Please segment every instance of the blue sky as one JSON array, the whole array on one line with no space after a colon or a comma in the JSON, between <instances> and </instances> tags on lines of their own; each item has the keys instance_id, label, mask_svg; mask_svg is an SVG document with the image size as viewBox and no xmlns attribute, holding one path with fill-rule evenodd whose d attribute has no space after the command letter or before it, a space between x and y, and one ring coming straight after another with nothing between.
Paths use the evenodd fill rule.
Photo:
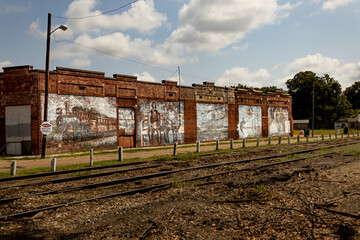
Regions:
<instances>
[{"instance_id":1,"label":"blue sky","mask_svg":"<svg viewBox=\"0 0 360 240\"><path fill-rule=\"evenodd\" d=\"M139 80L159 82L164 79L170 79L180 65L181 71L181 84L189 85L206 81L213 81L219 86L234 86L238 83L253 87L274 86L285 88L285 81L301 71L313 71L320 76L326 73L340 82L344 89L360 79L360 0L303 0L299 1L271 0L139 0L124 8L105 14L101 14L107 11L119 8L135 0L32 0L0 0L0 26L2 30L0 40L0 72L2 67L21 65L33 65L35 69L45 69L45 54L47 19L47 14L52 13L52 30L61 24L68 26L68 31L58 30L52 34L50 70L58 66L105 72L107 77L116 74L137 75ZM81 19L71 19L95 15L99 16ZM179 75L175 74L172 80L177 80Z\"/></svg>"}]
</instances>

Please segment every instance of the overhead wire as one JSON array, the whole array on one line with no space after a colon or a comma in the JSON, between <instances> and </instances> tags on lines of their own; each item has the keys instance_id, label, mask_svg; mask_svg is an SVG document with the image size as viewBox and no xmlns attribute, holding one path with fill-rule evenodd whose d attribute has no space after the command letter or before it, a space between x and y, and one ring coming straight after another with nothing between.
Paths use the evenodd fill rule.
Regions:
<instances>
[{"instance_id":1,"label":"overhead wire","mask_svg":"<svg viewBox=\"0 0 360 240\"><path fill-rule=\"evenodd\" d=\"M89 15L90 16L76 17L69 17L55 16L55 15L51 17L62 19L73 20L89 19L87 18L90 18L97 17L108 14L114 12L115 12L128 6L135 3L140 1L141 0L136 0L122 6L118 8L106 11L99 14Z\"/></svg>"},{"instance_id":2,"label":"overhead wire","mask_svg":"<svg viewBox=\"0 0 360 240\"><path fill-rule=\"evenodd\" d=\"M131 62L149 67L168 72L173 72L173 70L171 70L159 67L127 58L123 57L107 52L87 46L70 40L64 39L60 39L62 40L55 40L55 42L67 42L86 48L97 52L103 54L122 59ZM78 20L85 19L102 16L110 13L115 12L131 5L135 3L140 1L141 0L136 0L115 9L110 10L103 12L99 14L92 15L80 17L65 17L53 15L52 17L61 19L72 20ZM216 80L204 78L202 77L184 73L181 74L183 75L192 78L205 80L210 81L214 81ZM175 74L180 70L178 68L169 79L173 78Z\"/></svg>"},{"instance_id":3,"label":"overhead wire","mask_svg":"<svg viewBox=\"0 0 360 240\"><path fill-rule=\"evenodd\" d=\"M157 69L162 71L173 73L170 79L178 72L178 68L174 73L173 72L173 70L171 70L163 68L153 65L138 61L120 56L91 47L87 46L83 44L79 43L66 39L61 39L60 37L60 40L53 40L56 42L68 42L97 52L102 54L111 56L117 58L125 60L131 62L141 65ZM182 75L185 76L192 78L204 80L209 81L217 81L215 80L193 75L191 74L183 73L182 71Z\"/></svg>"}]
</instances>

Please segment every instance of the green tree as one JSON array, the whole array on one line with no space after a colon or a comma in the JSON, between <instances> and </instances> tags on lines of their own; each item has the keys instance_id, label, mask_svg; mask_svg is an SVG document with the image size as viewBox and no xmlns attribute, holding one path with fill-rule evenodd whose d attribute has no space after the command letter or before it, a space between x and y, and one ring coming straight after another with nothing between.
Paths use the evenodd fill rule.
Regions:
<instances>
[{"instance_id":1,"label":"green tree","mask_svg":"<svg viewBox=\"0 0 360 240\"><path fill-rule=\"evenodd\" d=\"M356 82L345 90L344 93L345 95L348 99L352 105L354 109L360 109L360 81Z\"/></svg>"},{"instance_id":2,"label":"green tree","mask_svg":"<svg viewBox=\"0 0 360 240\"><path fill-rule=\"evenodd\" d=\"M321 77L316 76L316 74L310 71L300 72L286 82L286 85L293 100L293 106L292 111L294 119L310 119L312 122L312 98L313 86L315 91L315 120L314 124L316 128L333 128L333 123L334 121L344 117L350 117L351 113L351 104L343 94L342 91L341 86L338 81L326 74Z\"/></svg>"}]
</instances>

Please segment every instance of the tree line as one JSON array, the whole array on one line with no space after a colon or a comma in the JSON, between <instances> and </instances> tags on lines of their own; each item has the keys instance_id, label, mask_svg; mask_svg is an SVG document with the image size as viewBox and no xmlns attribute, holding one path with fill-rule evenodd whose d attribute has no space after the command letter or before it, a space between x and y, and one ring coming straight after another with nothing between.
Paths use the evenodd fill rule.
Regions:
<instances>
[{"instance_id":1,"label":"tree line","mask_svg":"<svg viewBox=\"0 0 360 240\"><path fill-rule=\"evenodd\" d=\"M326 74L322 76L318 76L312 71L298 72L292 79L287 80L286 85L288 89L288 93L292 96L292 113L293 119L308 119L312 122L312 113L313 97L314 99L314 112L315 117L314 126L318 129L332 129L336 120L343 118L353 118L360 114L360 81L354 83L354 84L342 91L342 87L338 81ZM265 92L274 92L278 91L285 92L283 89L272 86L271 87L255 88L255 90L259 90ZM237 88L249 88L240 84L239 84Z\"/></svg>"},{"instance_id":2,"label":"tree line","mask_svg":"<svg viewBox=\"0 0 360 240\"><path fill-rule=\"evenodd\" d=\"M294 119L310 119L312 122L312 114L313 94L314 92L314 99L315 119L314 124L317 129L334 128L334 121L343 118L352 118L357 116L360 112L360 82L356 82L351 86L342 91L342 87L338 81L326 74L322 76L317 76L315 72L307 71L297 73L294 77L286 82L286 85L288 89L288 93L292 96L293 102L292 114Z\"/></svg>"}]
</instances>

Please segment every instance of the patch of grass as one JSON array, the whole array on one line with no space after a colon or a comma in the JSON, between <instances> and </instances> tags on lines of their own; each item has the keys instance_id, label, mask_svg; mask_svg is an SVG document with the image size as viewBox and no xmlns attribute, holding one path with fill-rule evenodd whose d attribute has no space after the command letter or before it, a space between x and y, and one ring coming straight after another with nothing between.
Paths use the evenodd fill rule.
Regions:
<instances>
[{"instance_id":1,"label":"patch of grass","mask_svg":"<svg viewBox=\"0 0 360 240\"><path fill-rule=\"evenodd\" d=\"M340 150L341 155L346 156L360 156L360 143L356 144L347 146L341 147Z\"/></svg>"},{"instance_id":2,"label":"patch of grass","mask_svg":"<svg viewBox=\"0 0 360 240\"><path fill-rule=\"evenodd\" d=\"M265 200L271 198L271 193L264 187L260 185L253 187L248 193L249 196L247 197L259 200Z\"/></svg>"}]
</instances>

